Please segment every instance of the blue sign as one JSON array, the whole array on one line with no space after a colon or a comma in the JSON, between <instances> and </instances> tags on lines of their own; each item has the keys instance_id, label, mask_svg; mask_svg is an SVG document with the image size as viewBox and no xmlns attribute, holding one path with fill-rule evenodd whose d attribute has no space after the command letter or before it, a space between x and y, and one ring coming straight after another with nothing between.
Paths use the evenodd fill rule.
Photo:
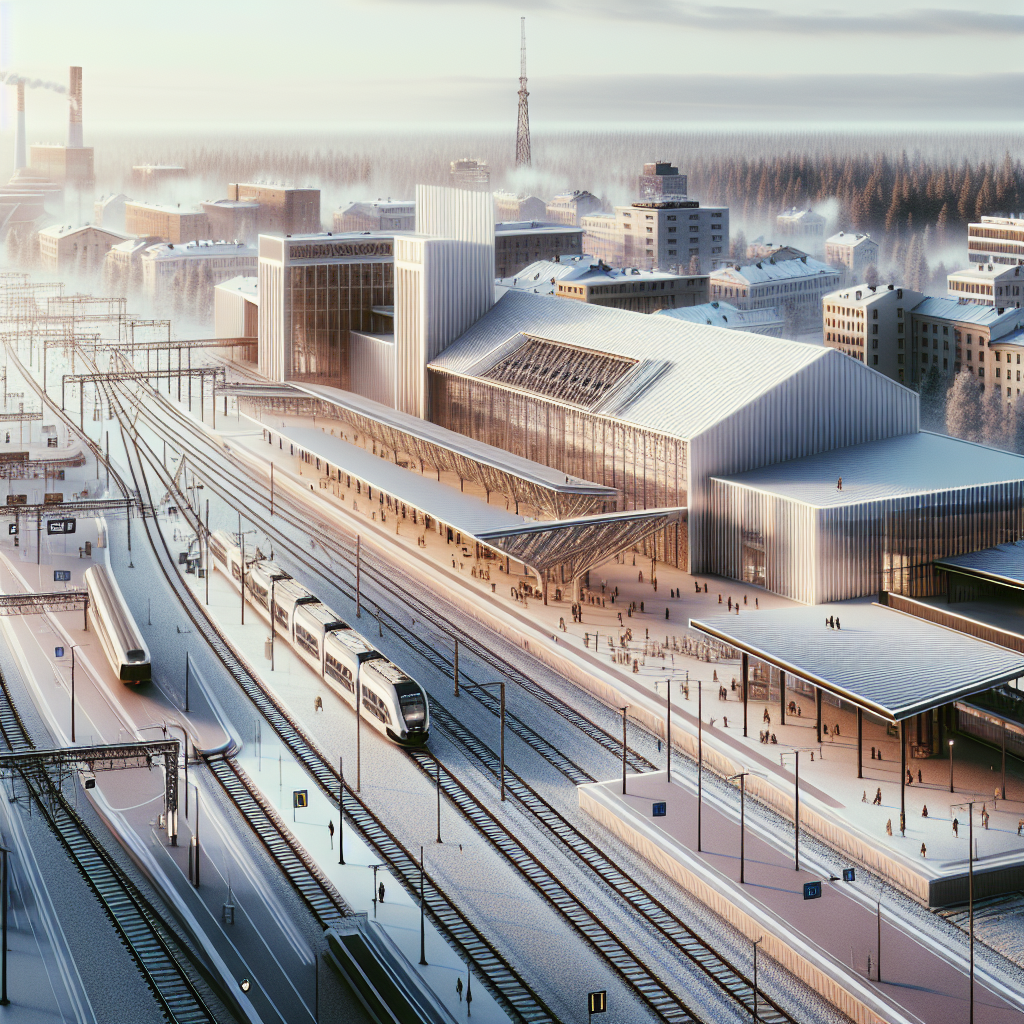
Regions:
<instances>
[{"instance_id":1,"label":"blue sign","mask_svg":"<svg viewBox=\"0 0 1024 1024\"><path fill-rule=\"evenodd\" d=\"M856 877L855 874L855 869L851 868L846 868L848 869L843 869L842 876L844 882L854 882Z\"/></svg>"},{"instance_id":2,"label":"blue sign","mask_svg":"<svg viewBox=\"0 0 1024 1024\"><path fill-rule=\"evenodd\" d=\"M9 535L17 535L19 531L18 530L18 525L15 523L8 524L8 529Z\"/></svg>"},{"instance_id":3,"label":"blue sign","mask_svg":"<svg viewBox=\"0 0 1024 1024\"><path fill-rule=\"evenodd\" d=\"M55 582L71 582L71 571L67 570L54 570L53 578Z\"/></svg>"},{"instance_id":4,"label":"blue sign","mask_svg":"<svg viewBox=\"0 0 1024 1024\"><path fill-rule=\"evenodd\" d=\"M803 896L805 900L822 898L822 882L818 881L805 883L803 887Z\"/></svg>"},{"instance_id":5,"label":"blue sign","mask_svg":"<svg viewBox=\"0 0 1024 1024\"><path fill-rule=\"evenodd\" d=\"M657 817L666 816L667 810L666 802L654 802L652 806L652 816Z\"/></svg>"},{"instance_id":6,"label":"blue sign","mask_svg":"<svg viewBox=\"0 0 1024 1024\"><path fill-rule=\"evenodd\" d=\"M65 653L65 647L59 646L55 648L55 658L58 659L63 658Z\"/></svg>"}]
</instances>

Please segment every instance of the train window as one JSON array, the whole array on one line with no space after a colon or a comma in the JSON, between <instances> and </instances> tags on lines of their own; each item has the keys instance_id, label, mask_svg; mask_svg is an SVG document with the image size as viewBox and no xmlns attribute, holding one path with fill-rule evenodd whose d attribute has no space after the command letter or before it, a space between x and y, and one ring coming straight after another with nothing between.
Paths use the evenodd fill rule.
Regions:
<instances>
[{"instance_id":1,"label":"train window","mask_svg":"<svg viewBox=\"0 0 1024 1024\"><path fill-rule=\"evenodd\" d=\"M347 668L340 666L339 662L331 655L327 653L325 669L327 675L339 682L350 691L354 690L354 686L351 680L351 674Z\"/></svg>"},{"instance_id":2,"label":"train window","mask_svg":"<svg viewBox=\"0 0 1024 1024\"><path fill-rule=\"evenodd\" d=\"M386 724L391 724L391 718L386 704L372 691L364 690L363 707L378 719Z\"/></svg>"},{"instance_id":3,"label":"train window","mask_svg":"<svg viewBox=\"0 0 1024 1024\"><path fill-rule=\"evenodd\" d=\"M226 559L226 553L224 548L218 541L209 536L208 541L209 549L212 555L217 559L223 563Z\"/></svg>"},{"instance_id":4,"label":"train window","mask_svg":"<svg viewBox=\"0 0 1024 1024\"><path fill-rule=\"evenodd\" d=\"M317 638L300 625L295 625L295 637L300 646L304 648L308 653L314 657L319 657Z\"/></svg>"},{"instance_id":5,"label":"train window","mask_svg":"<svg viewBox=\"0 0 1024 1024\"><path fill-rule=\"evenodd\" d=\"M275 602L275 618L277 622L285 626L288 624L288 615L287 608Z\"/></svg>"},{"instance_id":6,"label":"train window","mask_svg":"<svg viewBox=\"0 0 1024 1024\"><path fill-rule=\"evenodd\" d=\"M238 563L232 561L231 565L231 569L233 578L237 581L241 581L241 575Z\"/></svg>"}]
</instances>

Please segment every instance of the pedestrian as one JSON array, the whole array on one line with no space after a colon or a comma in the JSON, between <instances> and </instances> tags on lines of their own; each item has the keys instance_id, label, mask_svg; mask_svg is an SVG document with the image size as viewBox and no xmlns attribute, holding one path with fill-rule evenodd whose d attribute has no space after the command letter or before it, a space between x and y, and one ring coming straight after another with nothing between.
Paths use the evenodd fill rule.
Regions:
<instances>
[{"instance_id":1,"label":"pedestrian","mask_svg":"<svg viewBox=\"0 0 1024 1024\"><path fill-rule=\"evenodd\" d=\"M462 1002L463 984L461 977L458 977L456 984L456 990L460 1003Z\"/></svg>"},{"instance_id":2,"label":"pedestrian","mask_svg":"<svg viewBox=\"0 0 1024 1024\"><path fill-rule=\"evenodd\" d=\"M952 829L954 837L958 837L958 830L959 824L958 819L954 816L952 823Z\"/></svg>"},{"instance_id":3,"label":"pedestrian","mask_svg":"<svg viewBox=\"0 0 1024 1024\"><path fill-rule=\"evenodd\" d=\"M380 882L378 888L378 901L383 904L385 897L385 887L383 882Z\"/></svg>"},{"instance_id":4,"label":"pedestrian","mask_svg":"<svg viewBox=\"0 0 1024 1024\"><path fill-rule=\"evenodd\" d=\"M924 804L922 810L922 817L927 819L928 815L928 809L926 804Z\"/></svg>"},{"instance_id":5,"label":"pedestrian","mask_svg":"<svg viewBox=\"0 0 1024 1024\"><path fill-rule=\"evenodd\" d=\"M321 696L317 696L315 699L315 712L323 712L323 702Z\"/></svg>"},{"instance_id":6,"label":"pedestrian","mask_svg":"<svg viewBox=\"0 0 1024 1024\"><path fill-rule=\"evenodd\" d=\"M906 825L905 814L902 810L900 813L900 827L901 835L905 836Z\"/></svg>"},{"instance_id":7,"label":"pedestrian","mask_svg":"<svg viewBox=\"0 0 1024 1024\"><path fill-rule=\"evenodd\" d=\"M833 731L834 735L838 737L840 734L840 728L838 723L836 723L833 728Z\"/></svg>"},{"instance_id":8,"label":"pedestrian","mask_svg":"<svg viewBox=\"0 0 1024 1024\"><path fill-rule=\"evenodd\" d=\"M989 827L989 814L986 808L983 812L982 816L983 828L987 830Z\"/></svg>"},{"instance_id":9,"label":"pedestrian","mask_svg":"<svg viewBox=\"0 0 1024 1024\"><path fill-rule=\"evenodd\" d=\"M919 768L917 773L918 779L918 783L921 784L923 783L922 771Z\"/></svg>"},{"instance_id":10,"label":"pedestrian","mask_svg":"<svg viewBox=\"0 0 1024 1024\"><path fill-rule=\"evenodd\" d=\"M745 593L744 597L743 602L746 607L747 604L747 596Z\"/></svg>"},{"instance_id":11,"label":"pedestrian","mask_svg":"<svg viewBox=\"0 0 1024 1024\"><path fill-rule=\"evenodd\" d=\"M881 806L882 802L882 792L880 787L878 787L873 801L873 805Z\"/></svg>"},{"instance_id":12,"label":"pedestrian","mask_svg":"<svg viewBox=\"0 0 1024 1024\"><path fill-rule=\"evenodd\" d=\"M755 609L758 609L759 607L759 603L758 598L755 598Z\"/></svg>"},{"instance_id":13,"label":"pedestrian","mask_svg":"<svg viewBox=\"0 0 1024 1024\"><path fill-rule=\"evenodd\" d=\"M766 707L763 714L763 722L770 724L770 716Z\"/></svg>"},{"instance_id":14,"label":"pedestrian","mask_svg":"<svg viewBox=\"0 0 1024 1024\"><path fill-rule=\"evenodd\" d=\"M718 604L722 604L722 596L720 593L718 596Z\"/></svg>"},{"instance_id":15,"label":"pedestrian","mask_svg":"<svg viewBox=\"0 0 1024 1024\"><path fill-rule=\"evenodd\" d=\"M798 705L796 713L797 713L797 718L802 717L802 707Z\"/></svg>"},{"instance_id":16,"label":"pedestrian","mask_svg":"<svg viewBox=\"0 0 1024 1024\"><path fill-rule=\"evenodd\" d=\"M333 820L329 820L328 828L332 847L333 849L333 839L335 832L335 826Z\"/></svg>"},{"instance_id":17,"label":"pedestrian","mask_svg":"<svg viewBox=\"0 0 1024 1024\"><path fill-rule=\"evenodd\" d=\"M922 841L921 848L921 854L922 858L926 858L927 856L926 844Z\"/></svg>"},{"instance_id":18,"label":"pedestrian","mask_svg":"<svg viewBox=\"0 0 1024 1024\"><path fill-rule=\"evenodd\" d=\"M837 630L841 630L840 621L838 617L838 615L835 620L835 627Z\"/></svg>"},{"instance_id":19,"label":"pedestrian","mask_svg":"<svg viewBox=\"0 0 1024 1024\"><path fill-rule=\"evenodd\" d=\"M866 794L866 790L864 790L863 793L862 799L862 803L866 803L867 801Z\"/></svg>"},{"instance_id":20,"label":"pedestrian","mask_svg":"<svg viewBox=\"0 0 1024 1024\"><path fill-rule=\"evenodd\" d=\"M823 731L826 736L829 735L829 729L826 723L823 726Z\"/></svg>"},{"instance_id":21,"label":"pedestrian","mask_svg":"<svg viewBox=\"0 0 1024 1024\"><path fill-rule=\"evenodd\" d=\"M1024 830L1024 819L1020 819L1018 822L1017 836L1022 836L1022 830Z\"/></svg>"},{"instance_id":22,"label":"pedestrian","mask_svg":"<svg viewBox=\"0 0 1024 1024\"><path fill-rule=\"evenodd\" d=\"M892 825L891 818L888 818L886 825L886 831L887 835L891 837L893 833L892 832Z\"/></svg>"},{"instance_id":23,"label":"pedestrian","mask_svg":"<svg viewBox=\"0 0 1024 1024\"><path fill-rule=\"evenodd\" d=\"M871 745L871 759L874 760L875 758L875 747Z\"/></svg>"},{"instance_id":24,"label":"pedestrian","mask_svg":"<svg viewBox=\"0 0 1024 1024\"><path fill-rule=\"evenodd\" d=\"M843 488L842 485L842 479L841 475L838 479L837 488L841 492Z\"/></svg>"},{"instance_id":25,"label":"pedestrian","mask_svg":"<svg viewBox=\"0 0 1024 1024\"><path fill-rule=\"evenodd\" d=\"M772 733L770 742L773 744L777 744L778 743L777 739L776 734Z\"/></svg>"},{"instance_id":26,"label":"pedestrian","mask_svg":"<svg viewBox=\"0 0 1024 1024\"><path fill-rule=\"evenodd\" d=\"M913 785L913 776L910 770L908 768L906 775L906 785Z\"/></svg>"},{"instance_id":27,"label":"pedestrian","mask_svg":"<svg viewBox=\"0 0 1024 1024\"><path fill-rule=\"evenodd\" d=\"M728 718L723 716L723 727L727 729L728 727Z\"/></svg>"},{"instance_id":28,"label":"pedestrian","mask_svg":"<svg viewBox=\"0 0 1024 1024\"><path fill-rule=\"evenodd\" d=\"M700 585L696 580L695 583L695 591L698 595L701 591L700 590Z\"/></svg>"},{"instance_id":29,"label":"pedestrian","mask_svg":"<svg viewBox=\"0 0 1024 1024\"><path fill-rule=\"evenodd\" d=\"M705 582L703 587L704 593L707 593L708 591L708 587L706 582Z\"/></svg>"},{"instance_id":30,"label":"pedestrian","mask_svg":"<svg viewBox=\"0 0 1024 1024\"><path fill-rule=\"evenodd\" d=\"M727 607L729 612L731 613L732 609L732 603L731 596L729 596L727 602Z\"/></svg>"}]
</instances>

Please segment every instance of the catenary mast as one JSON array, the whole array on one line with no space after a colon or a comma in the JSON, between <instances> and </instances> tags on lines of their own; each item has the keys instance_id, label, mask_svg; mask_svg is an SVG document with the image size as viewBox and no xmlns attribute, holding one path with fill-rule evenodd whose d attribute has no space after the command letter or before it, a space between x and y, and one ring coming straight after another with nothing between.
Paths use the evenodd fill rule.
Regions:
<instances>
[{"instance_id":1,"label":"catenary mast","mask_svg":"<svg viewBox=\"0 0 1024 1024\"><path fill-rule=\"evenodd\" d=\"M516 167L531 166L531 152L528 101L526 58L525 17L521 17L521 69L520 80L517 134L516 143Z\"/></svg>"}]
</instances>

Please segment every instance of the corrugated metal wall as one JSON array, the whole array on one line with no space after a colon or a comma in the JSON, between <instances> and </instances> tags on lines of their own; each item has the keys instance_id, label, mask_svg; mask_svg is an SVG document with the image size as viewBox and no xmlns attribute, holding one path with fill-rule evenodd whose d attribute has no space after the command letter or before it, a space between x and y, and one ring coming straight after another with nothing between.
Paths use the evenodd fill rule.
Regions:
<instances>
[{"instance_id":1,"label":"corrugated metal wall","mask_svg":"<svg viewBox=\"0 0 1024 1024\"><path fill-rule=\"evenodd\" d=\"M351 390L357 394L390 407L395 408L395 342L353 331L350 335Z\"/></svg>"}]
</instances>

